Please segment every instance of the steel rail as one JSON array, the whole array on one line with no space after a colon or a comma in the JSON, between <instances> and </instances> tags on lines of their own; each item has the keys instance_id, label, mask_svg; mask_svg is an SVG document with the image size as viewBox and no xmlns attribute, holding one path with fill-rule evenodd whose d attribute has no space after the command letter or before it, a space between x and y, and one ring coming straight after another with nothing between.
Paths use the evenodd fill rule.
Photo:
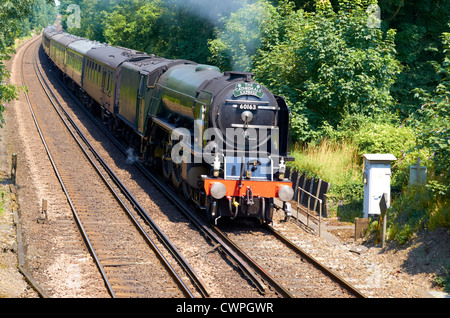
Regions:
<instances>
[{"instance_id":1,"label":"steel rail","mask_svg":"<svg viewBox=\"0 0 450 318\"><path fill-rule=\"evenodd\" d=\"M220 244L222 250L242 271L255 285L258 290L262 295L267 293L267 285L262 281L258 275L255 275L254 268L247 262L246 257L237 250L232 247L224 237L221 237L212 231L210 225L203 219L199 218L194 210L187 205L183 203L183 199L173 192L172 188L168 186L160 179L149 172L141 163L137 163L141 172L145 174L164 194L197 228L202 231L205 236L206 237L216 244Z\"/></svg>"},{"instance_id":2,"label":"steel rail","mask_svg":"<svg viewBox=\"0 0 450 318\"><path fill-rule=\"evenodd\" d=\"M149 215L123 183L101 157L85 136L77 126L70 116L60 104L59 104L64 113L81 138L88 146L93 154L97 157L107 173L127 199L129 200L133 207L140 216L144 218L144 219L154 232L164 246L168 249L171 254L178 262L180 266L184 269L187 274L195 283L202 297L210 297L210 292L206 285L192 267L189 263L177 249ZM85 111L85 110L79 102L60 80L57 76L53 77L58 81L69 96ZM139 224L132 214L130 215L142 230L145 236L148 236ZM52 91L52 95L56 97Z\"/></svg>"},{"instance_id":3,"label":"steel rail","mask_svg":"<svg viewBox=\"0 0 450 318\"><path fill-rule=\"evenodd\" d=\"M39 37L37 39L32 41L26 48L23 54L21 62L21 74L22 84L29 108L38 132L47 154L57 177L66 196L72 211L77 224L91 254L94 259L99 270L104 280L109 293L115 299L115 294L113 290L111 285L108 280L105 272L99 261L92 244L88 237L86 232L77 213L74 205L70 197L63 181L54 161L41 130L33 109L26 87L24 78L23 63L25 54L31 46Z\"/></svg>"},{"instance_id":4,"label":"steel rail","mask_svg":"<svg viewBox=\"0 0 450 318\"><path fill-rule=\"evenodd\" d=\"M198 217L191 207L187 206L177 194L166 184L161 179L150 173L143 163L136 161L135 165L171 202L203 232L205 236L216 243L220 244L222 249L252 281L260 292L264 294L267 292L267 287L261 278L272 286L277 293L287 298L295 297L290 293L261 267L254 261L225 235L218 227L209 225L206 221ZM284 243L332 277L342 285L356 297L365 297L364 295L336 274L331 271L305 252L300 249L273 229L271 226L267 226L277 238L278 236ZM55 76L69 95L103 132L117 147L123 154L127 155L127 150L117 139L112 136L110 132L89 113L78 100L66 87L59 79ZM150 218L144 210L143 218ZM255 276L255 273L260 276Z\"/></svg>"},{"instance_id":5,"label":"steel rail","mask_svg":"<svg viewBox=\"0 0 450 318\"><path fill-rule=\"evenodd\" d=\"M250 265L255 272L257 273L274 288L276 292L283 296L285 298L294 298L294 296L288 291L279 283L264 269L260 266L246 253L237 245L231 240L216 226L211 226L218 236L219 236L238 254L239 254L241 258L245 259L246 263Z\"/></svg>"},{"instance_id":6,"label":"steel rail","mask_svg":"<svg viewBox=\"0 0 450 318\"><path fill-rule=\"evenodd\" d=\"M291 241L270 225L264 225L268 230L288 247L303 258L308 260L312 264L320 270L325 273L331 278L344 288L351 294L358 298L367 298L364 294L349 283L342 277L321 263L316 259L298 246Z\"/></svg>"},{"instance_id":7,"label":"steel rail","mask_svg":"<svg viewBox=\"0 0 450 318\"><path fill-rule=\"evenodd\" d=\"M188 207L179 196L174 193L172 189L165 184L162 180L150 173L143 163L135 160L134 165L156 186L188 219L192 221L197 228L201 230L206 237L217 244L220 244L222 249L255 285L260 293L265 294L267 290L267 286L262 281L254 272L252 268L243 259L237 252L230 248L228 244L210 229L206 221L200 219L192 208ZM60 80L60 79L55 76L55 77L73 100L81 109L86 115L90 117L93 122L115 145L124 155L127 155L127 149L100 123L94 117L80 102L65 86ZM149 215L144 211L142 211L142 216L149 222L153 223Z\"/></svg>"},{"instance_id":8,"label":"steel rail","mask_svg":"<svg viewBox=\"0 0 450 318\"><path fill-rule=\"evenodd\" d=\"M93 147L89 143L67 113L62 107L59 101L43 77L42 72L37 62L37 53L38 49L36 49L33 61L34 61L34 67L39 80L47 96L58 114L78 145L102 179L105 184L125 211L141 234L146 240L157 256L186 296L193 297L193 294L189 290L182 280L169 263L158 248L134 217L131 212L116 192L103 174L99 169L93 160L69 126L67 122L63 117L61 113L57 108L57 106L51 97L49 91L51 92L59 106L62 108L67 118L76 129L81 138L95 155L104 168L110 173L111 171L104 161L95 151ZM94 257L100 266L102 274L105 278L106 276L97 256L94 251ZM111 294L115 297L114 293L108 282L108 289L111 289ZM82 226L81 222L76 214L77 223ZM77 214L74 206L73 208L74 213ZM65 191L67 196L69 195L65 189ZM114 178L118 181L118 177ZM83 232L87 235L83 228ZM91 247L93 245L89 243ZM45 88L46 85L48 89Z\"/></svg>"},{"instance_id":9,"label":"steel rail","mask_svg":"<svg viewBox=\"0 0 450 318\"><path fill-rule=\"evenodd\" d=\"M61 118L72 135L91 162L103 180L125 211L141 234L143 236L154 251L156 255L160 260L180 287L184 294L192 298L194 297L192 293L161 252L153 241L148 235L119 196L95 164L91 157L89 156L84 148L74 134L60 112L58 110L55 104L52 102L53 105ZM91 152L95 155L97 159L107 172L112 178L113 182L117 182L117 184L122 191L124 191L124 186L101 157L76 125L69 115L64 109L55 95L51 90L47 82L42 78L46 85L63 111L69 121L75 129L83 141L88 147ZM137 203L132 201L133 207ZM42 73L38 65L40 73L42 77ZM47 95L51 99L45 88Z\"/></svg>"}]
</instances>

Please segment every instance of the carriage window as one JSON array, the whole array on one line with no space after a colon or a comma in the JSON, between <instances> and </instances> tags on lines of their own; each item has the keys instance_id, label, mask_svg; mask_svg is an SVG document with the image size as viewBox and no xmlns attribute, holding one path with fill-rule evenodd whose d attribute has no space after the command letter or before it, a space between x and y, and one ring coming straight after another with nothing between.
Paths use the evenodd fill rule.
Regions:
<instances>
[{"instance_id":1,"label":"carriage window","mask_svg":"<svg viewBox=\"0 0 450 318\"><path fill-rule=\"evenodd\" d=\"M113 71L111 71L110 74L111 75L110 80L110 90L112 93L114 86L114 80L115 72Z\"/></svg>"},{"instance_id":2,"label":"carriage window","mask_svg":"<svg viewBox=\"0 0 450 318\"><path fill-rule=\"evenodd\" d=\"M111 84L112 80L111 82L112 72L110 71L108 71L108 81L107 88L110 93L111 91L111 86L112 86Z\"/></svg>"}]
</instances>

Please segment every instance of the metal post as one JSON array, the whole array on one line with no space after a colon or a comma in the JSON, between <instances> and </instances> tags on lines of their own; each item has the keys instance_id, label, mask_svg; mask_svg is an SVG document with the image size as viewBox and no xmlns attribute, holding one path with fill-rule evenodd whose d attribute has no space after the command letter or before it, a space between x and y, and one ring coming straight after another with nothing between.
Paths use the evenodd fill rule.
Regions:
<instances>
[{"instance_id":1,"label":"metal post","mask_svg":"<svg viewBox=\"0 0 450 318\"><path fill-rule=\"evenodd\" d=\"M419 156L417 159L417 184L421 185L419 184L421 184L421 177L420 173L421 171L420 167L421 161Z\"/></svg>"},{"instance_id":2,"label":"metal post","mask_svg":"<svg viewBox=\"0 0 450 318\"><path fill-rule=\"evenodd\" d=\"M301 221L299 217L299 211L300 209L306 213L306 224L309 228L309 221L311 217L314 223L318 222L319 231L319 237L321 234L321 218L323 202L322 200L308 192L300 187L298 187L298 190L303 194L307 195L308 197L307 202L307 206L304 206L304 205L299 203L301 195L300 196L300 192L297 198L297 220ZM311 213L311 197L319 203L319 213L318 217ZM301 208L300 206L301 204L304 208ZM303 220L302 223L304 223Z\"/></svg>"},{"instance_id":3,"label":"metal post","mask_svg":"<svg viewBox=\"0 0 450 318\"><path fill-rule=\"evenodd\" d=\"M385 243L386 222L388 207L387 202L387 198L388 194L387 193L383 193L379 204L380 210L380 217L383 223L382 238L382 247L384 247ZM380 225L381 225L379 222L378 226L378 230L380 229Z\"/></svg>"},{"instance_id":4,"label":"metal post","mask_svg":"<svg viewBox=\"0 0 450 318\"><path fill-rule=\"evenodd\" d=\"M309 196L308 199L307 214L307 225L309 228L309 224L310 208L310 202L311 196Z\"/></svg>"},{"instance_id":5,"label":"metal post","mask_svg":"<svg viewBox=\"0 0 450 318\"><path fill-rule=\"evenodd\" d=\"M37 223L46 223L48 219L47 210L47 200L43 199L42 202L42 210L39 217L37 219Z\"/></svg>"},{"instance_id":6,"label":"metal post","mask_svg":"<svg viewBox=\"0 0 450 318\"><path fill-rule=\"evenodd\" d=\"M322 206L322 201L321 199L317 199L320 201L319 212L319 238L321 235L321 222Z\"/></svg>"},{"instance_id":7,"label":"metal post","mask_svg":"<svg viewBox=\"0 0 450 318\"><path fill-rule=\"evenodd\" d=\"M11 180L14 185L16 185L16 180L17 162L17 155L15 152L12 156L11 176Z\"/></svg>"},{"instance_id":8,"label":"metal post","mask_svg":"<svg viewBox=\"0 0 450 318\"><path fill-rule=\"evenodd\" d=\"M320 194L320 190L322 185L322 181L320 178L318 181L316 194L315 195L317 199L316 199L314 203L314 207L313 210L316 211L318 200Z\"/></svg>"}]
</instances>

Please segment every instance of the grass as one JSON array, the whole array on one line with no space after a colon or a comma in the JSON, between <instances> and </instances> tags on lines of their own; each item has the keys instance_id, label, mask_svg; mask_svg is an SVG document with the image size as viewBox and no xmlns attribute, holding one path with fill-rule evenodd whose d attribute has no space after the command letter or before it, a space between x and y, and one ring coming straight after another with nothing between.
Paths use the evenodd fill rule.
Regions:
<instances>
[{"instance_id":1,"label":"grass","mask_svg":"<svg viewBox=\"0 0 450 318\"><path fill-rule=\"evenodd\" d=\"M0 201L0 216L2 215L5 210L4 208L5 198L4 200L5 195L5 191L3 190L1 190L0 193L1 200Z\"/></svg>"},{"instance_id":2,"label":"grass","mask_svg":"<svg viewBox=\"0 0 450 318\"><path fill-rule=\"evenodd\" d=\"M321 143L304 146L297 144L291 152L291 155L295 157L295 161L289 164L295 169L305 173L309 176L321 179L332 184L328 193L330 208L327 213L331 216L338 216L344 221L353 222L355 217L360 217L362 213L363 192L361 159L358 155L358 148L352 144L347 142L342 142L338 143L327 140L323 140Z\"/></svg>"},{"instance_id":3,"label":"grass","mask_svg":"<svg viewBox=\"0 0 450 318\"><path fill-rule=\"evenodd\" d=\"M357 181L361 179L362 173L361 168L359 164L358 151L356 147L349 143L336 143L326 140L318 144L303 146L298 143L290 154L295 157L295 162L290 164L296 169L326 181L332 184L344 184L350 181Z\"/></svg>"}]
</instances>

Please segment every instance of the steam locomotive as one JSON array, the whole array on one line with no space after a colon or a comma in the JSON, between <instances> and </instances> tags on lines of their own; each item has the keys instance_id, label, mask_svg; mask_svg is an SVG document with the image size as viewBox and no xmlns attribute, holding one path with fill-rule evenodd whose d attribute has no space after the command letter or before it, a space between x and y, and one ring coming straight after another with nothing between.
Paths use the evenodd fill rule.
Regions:
<instances>
[{"instance_id":1,"label":"steam locomotive","mask_svg":"<svg viewBox=\"0 0 450 318\"><path fill-rule=\"evenodd\" d=\"M288 155L290 112L283 98L274 95L266 88L253 80L253 74L242 72L220 72L216 66L199 64L186 60L172 60L121 47L117 47L77 37L51 26L44 30L42 40L43 50L71 89L78 93L85 106L101 117L110 130L118 134L139 154L139 158L156 171L160 171L164 179L205 211L210 222L217 222L220 217L228 218L247 217L258 218L264 223L271 223L275 197L284 202L285 210L289 210L288 202L293 196L292 183L285 177L286 161L293 159Z\"/></svg>"}]
</instances>

